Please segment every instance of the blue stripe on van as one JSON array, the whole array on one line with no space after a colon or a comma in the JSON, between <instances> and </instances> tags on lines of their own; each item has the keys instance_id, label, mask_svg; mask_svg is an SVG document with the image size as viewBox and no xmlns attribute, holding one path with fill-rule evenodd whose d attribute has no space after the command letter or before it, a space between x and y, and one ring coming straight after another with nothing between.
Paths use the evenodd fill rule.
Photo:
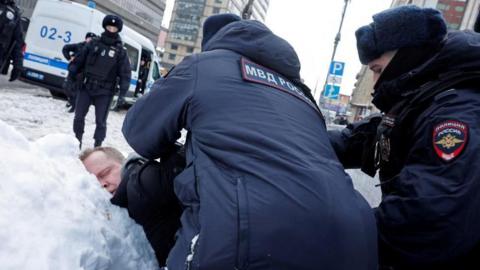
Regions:
<instances>
[{"instance_id":1,"label":"blue stripe on van","mask_svg":"<svg viewBox=\"0 0 480 270\"><path fill-rule=\"evenodd\" d=\"M68 64L69 63L61 61L53 59L52 59L42 56L34 54L29 53L25 53L24 58L26 60L50 66L65 70L67 70Z\"/></svg>"},{"instance_id":2,"label":"blue stripe on van","mask_svg":"<svg viewBox=\"0 0 480 270\"><path fill-rule=\"evenodd\" d=\"M38 55L25 52L24 59L27 60L38 63L54 67L65 70L68 70L68 63L66 62L61 61L53 59ZM130 84L136 86L137 82L137 80L133 79L131 79Z\"/></svg>"}]
</instances>

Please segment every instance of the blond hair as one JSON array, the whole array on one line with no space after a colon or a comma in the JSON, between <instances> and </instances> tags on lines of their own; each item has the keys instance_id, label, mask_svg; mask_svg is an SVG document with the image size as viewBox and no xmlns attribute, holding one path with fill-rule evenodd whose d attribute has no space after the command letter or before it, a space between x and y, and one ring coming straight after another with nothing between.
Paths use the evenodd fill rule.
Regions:
<instances>
[{"instance_id":1,"label":"blond hair","mask_svg":"<svg viewBox=\"0 0 480 270\"><path fill-rule=\"evenodd\" d=\"M97 147L93 148L89 148L85 150L79 155L79 159L83 162L84 161L92 154L99 151L105 153L105 154L108 158L120 162L118 163L122 163L125 158L123 154L119 151L116 149L112 147Z\"/></svg>"}]
</instances>

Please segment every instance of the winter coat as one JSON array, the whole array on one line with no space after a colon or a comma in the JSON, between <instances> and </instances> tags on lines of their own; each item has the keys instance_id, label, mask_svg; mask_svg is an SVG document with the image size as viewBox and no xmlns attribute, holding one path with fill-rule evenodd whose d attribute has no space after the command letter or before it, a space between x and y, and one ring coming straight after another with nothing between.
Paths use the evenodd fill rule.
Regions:
<instances>
[{"instance_id":1,"label":"winter coat","mask_svg":"<svg viewBox=\"0 0 480 270\"><path fill-rule=\"evenodd\" d=\"M159 265L164 266L168 255L175 242L175 234L180 225L180 217L182 209L173 191L173 178L185 168L185 159L183 155L175 154L160 163L155 161L150 161L143 159L138 159L130 162L124 166L121 182L115 194L111 200L112 203L128 209L130 217L143 227L147 238L155 252Z\"/></svg>"},{"instance_id":2,"label":"winter coat","mask_svg":"<svg viewBox=\"0 0 480 270\"><path fill-rule=\"evenodd\" d=\"M219 30L205 45L204 52L187 57L171 71L165 79L156 82L150 93L139 99L127 114L122 131L127 141L135 151L148 158L155 158L179 138L182 127L188 131L186 142L187 167L175 180L175 193L185 207L181 220L182 224L176 243L167 260L168 270L191 269L223 270L228 269L316 269L376 269L376 231L372 211L364 199L353 188L352 182L337 159L328 139L323 119L317 108L304 94L298 85L300 65L297 55L291 46L258 21L241 21L231 23Z\"/></svg>"},{"instance_id":3,"label":"winter coat","mask_svg":"<svg viewBox=\"0 0 480 270\"><path fill-rule=\"evenodd\" d=\"M392 81L387 82L392 93L397 92L401 96L391 109L385 113L381 122L371 119L359 125L352 125L342 132L331 132L330 137L340 159L350 168L361 166L368 174L375 175L374 167L378 166L383 196L381 204L375 209L379 234L379 252L382 265L392 266L396 269L480 269L480 172L480 70L480 35L469 31L454 31L449 34L439 50L422 65ZM377 134L368 133L375 129Z\"/></svg>"}]
</instances>

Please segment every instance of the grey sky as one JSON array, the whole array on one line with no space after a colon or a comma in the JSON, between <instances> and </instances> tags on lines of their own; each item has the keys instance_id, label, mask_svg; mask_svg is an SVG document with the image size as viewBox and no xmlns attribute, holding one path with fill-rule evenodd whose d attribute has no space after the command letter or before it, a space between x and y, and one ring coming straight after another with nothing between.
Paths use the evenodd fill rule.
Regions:
<instances>
[{"instance_id":1,"label":"grey sky","mask_svg":"<svg viewBox=\"0 0 480 270\"><path fill-rule=\"evenodd\" d=\"M316 98L318 98L326 77L333 48L334 39L339 27L340 19L344 4L344 0L271 0L267 15L266 24L278 35L290 42L297 52L302 65L301 74L308 86L313 90L318 79ZM336 55L335 60L346 63L344 75L341 87L341 93L350 95L355 82L355 77L361 67L356 50L355 30L361 26L370 23L372 15L389 7L392 0L351 0L347 10L340 41ZM163 24L168 25L174 0L168 0Z\"/></svg>"}]
</instances>

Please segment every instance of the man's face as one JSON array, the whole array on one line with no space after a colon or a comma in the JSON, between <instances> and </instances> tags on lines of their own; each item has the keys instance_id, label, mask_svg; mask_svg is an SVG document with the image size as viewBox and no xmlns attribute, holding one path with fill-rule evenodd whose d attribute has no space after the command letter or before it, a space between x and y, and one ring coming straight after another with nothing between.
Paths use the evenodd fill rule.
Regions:
<instances>
[{"instance_id":1,"label":"man's face","mask_svg":"<svg viewBox=\"0 0 480 270\"><path fill-rule=\"evenodd\" d=\"M110 158L102 151L95 151L86 158L83 163L88 172L95 175L101 185L111 193L114 194L118 187L121 181L121 164L117 161Z\"/></svg>"},{"instance_id":2,"label":"man's face","mask_svg":"<svg viewBox=\"0 0 480 270\"><path fill-rule=\"evenodd\" d=\"M88 43L93 39L90 37L89 37L85 39L85 42Z\"/></svg>"},{"instance_id":3,"label":"man's face","mask_svg":"<svg viewBox=\"0 0 480 270\"><path fill-rule=\"evenodd\" d=\"M382 73L395 55L397 51L396 50L394 51L390 51L386 52L376 59L375 59L368 63L369 69L373 71L373 80L374 84L376 83Z\"/></svg>"},{"instance_id":4,"label":"man's face","mask_svg":"<svg viewBox=\"0 0 480 270\"><path fill-rule=\"evenodd\" d=\"M106 30L112 33L116 33L118 32L118 28L115 26L107 25L106 28Z\"/></svg>"}]
</instances>

